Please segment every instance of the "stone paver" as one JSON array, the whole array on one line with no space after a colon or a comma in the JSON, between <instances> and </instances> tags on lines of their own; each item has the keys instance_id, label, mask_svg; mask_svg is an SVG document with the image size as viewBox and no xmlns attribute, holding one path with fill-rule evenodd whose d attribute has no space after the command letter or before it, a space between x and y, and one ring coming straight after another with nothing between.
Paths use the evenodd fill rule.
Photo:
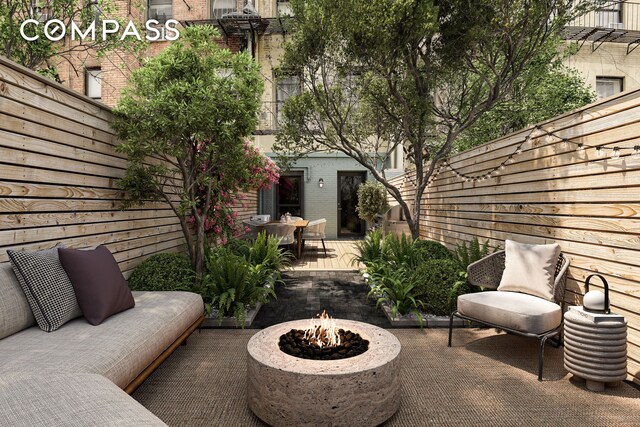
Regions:
<instances>
[{"instance_id":1,"label":"stone paver","mask_svg":"<svg viewBox=\"0 0 640 427\"><path fill-rule=\"evenodd\" d=\"M364 322L387 328L391 326L381 310L375 307L375 301L367 297L369 288L357 272L289 272L282 276L287 285L279 287L276 291L278 298L263 306L252 324L252 328L263 328L287 321L302 319L310 319L325 310L332 317Z\"/></svg>"}]
</instances>

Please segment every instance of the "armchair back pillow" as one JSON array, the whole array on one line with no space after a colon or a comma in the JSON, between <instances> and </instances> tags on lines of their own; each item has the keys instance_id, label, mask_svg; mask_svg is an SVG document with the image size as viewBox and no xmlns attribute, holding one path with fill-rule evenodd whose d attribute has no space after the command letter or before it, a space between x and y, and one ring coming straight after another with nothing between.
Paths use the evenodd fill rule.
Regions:
<instances>
[{"instance_id":1,"label":"armchair back pillow","mask_svg":"<svg viewBox=\"0 0 640 427\"><path fill-rule=\"evenodd\" d=\"M519 243L511 240L505 240L505 267L498 291L509 291L525 293L543 298L550 301L554 301L554 290L555 270L561 250L559 244L535 245Z\"/></svg>"},{"instance_id":2,"label":"armchair back pillow","mask_svg":"<svg viewBox=\"0 0 640 427\"><path fill-rule=\"evenodd\" d=\"M72 283L78 302L87 321L93 325L98 325L112 315L133 307L135 303L133 297L126 280L123 276L115 259L106 247L98 246L95 250L60 249L59 254L60 260Z\"/></svg>"}]
</instances>

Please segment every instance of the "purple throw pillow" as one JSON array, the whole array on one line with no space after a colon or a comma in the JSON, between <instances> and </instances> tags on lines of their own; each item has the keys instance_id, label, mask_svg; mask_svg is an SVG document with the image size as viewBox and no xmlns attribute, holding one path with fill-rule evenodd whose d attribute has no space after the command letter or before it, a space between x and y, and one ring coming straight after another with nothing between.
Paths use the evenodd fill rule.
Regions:
<instances>
[{"instance_id":1,"label":"purple throw pillow","mask_svg":"<svg viewBox=\"0 0 640 427\"><path fill-rule=\"evenodd\" d=\"M135 303L133 297L126 280L123 276L114 257L106 247L100 246L93 250L59 249L58 253L60 261L70 280L75 292L76 298L85 318L91 325L98 325L112 315L128 309L134 307Z\"/></svg>"}]
</instances>

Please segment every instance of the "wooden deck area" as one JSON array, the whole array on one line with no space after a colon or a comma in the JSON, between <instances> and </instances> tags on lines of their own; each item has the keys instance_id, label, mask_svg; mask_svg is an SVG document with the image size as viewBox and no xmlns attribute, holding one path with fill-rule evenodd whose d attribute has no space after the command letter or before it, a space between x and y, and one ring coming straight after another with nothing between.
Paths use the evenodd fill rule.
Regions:
<instances>
[{"instance_id":1,"label":"wooden deck area","mask_svg":"<svg viewBox=\"0 0 640 427\"><path fill-rule=\"evenodd\" d=\"M339 271L358 270L357 265L353 265L351 262L356 251L354 245L355 240L325 240L325 245L328 253L325 256L321 241L307 241L302 255L301 259L294 261L292 270L296 271Z\"/></svg>"}]
</instances>

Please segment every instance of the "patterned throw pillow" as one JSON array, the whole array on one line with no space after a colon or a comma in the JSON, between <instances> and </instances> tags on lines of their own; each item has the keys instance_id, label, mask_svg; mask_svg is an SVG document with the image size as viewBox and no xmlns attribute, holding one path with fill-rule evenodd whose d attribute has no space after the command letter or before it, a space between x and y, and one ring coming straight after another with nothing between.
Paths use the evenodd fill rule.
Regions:
<instances>
[{"instance_id":1,"label":"patterned throw pillow","mask_svg":"<svg viewBox=\"0 0 640 427\"><path fill-rule=\"evenodd\" d=\"M24 292L39 327L46 332L53 332L67 322L82 315L71 283L59 260L57 247L51 249L34 252L21 252L9 250L7 252L17 278Z\"/></svg>"}]
</instances>

